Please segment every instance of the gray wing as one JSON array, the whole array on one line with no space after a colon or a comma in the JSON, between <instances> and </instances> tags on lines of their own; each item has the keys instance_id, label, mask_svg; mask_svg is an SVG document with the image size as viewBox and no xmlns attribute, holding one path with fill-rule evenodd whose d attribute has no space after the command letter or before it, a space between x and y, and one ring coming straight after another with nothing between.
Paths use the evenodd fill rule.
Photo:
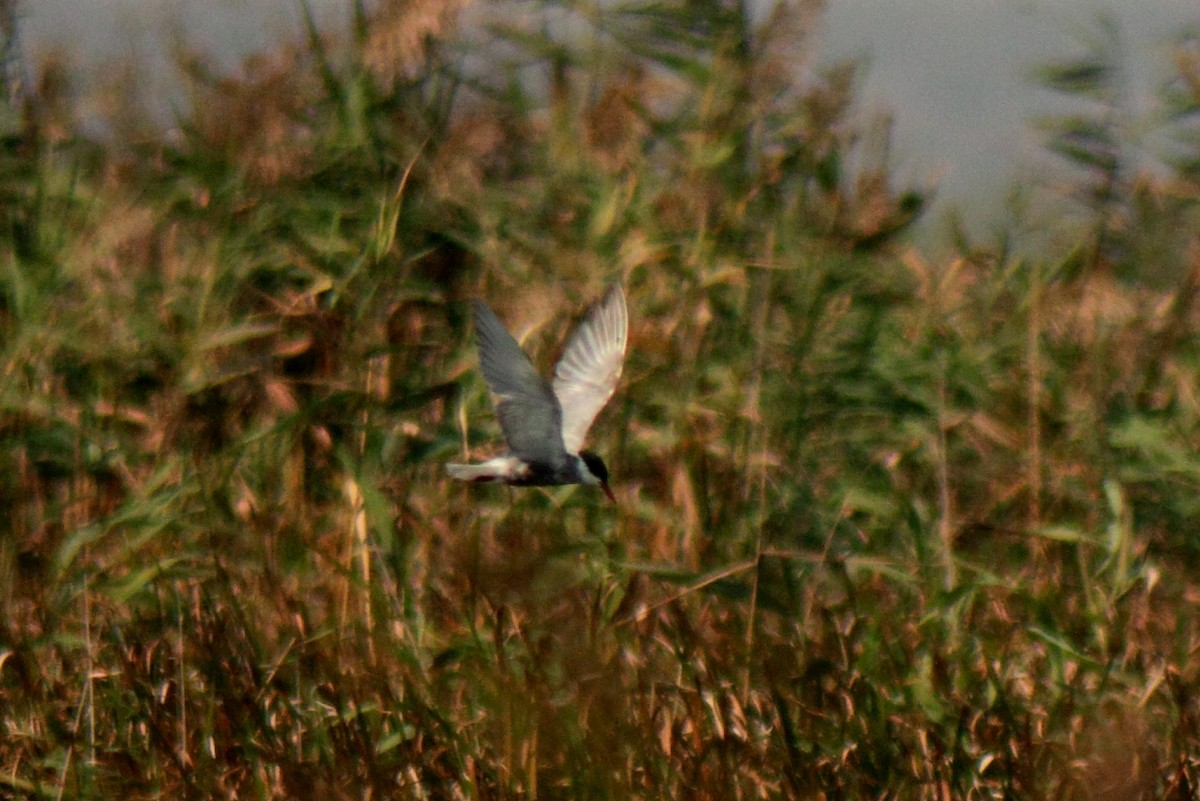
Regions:
<instances>
[{"instance_id":1,"label":"gray wing","mask_svg":"<svg viewBox=\"0 0 1200 801\"><path fill-rule=\"evenodd\" d=\"M560 405L547 381L538 374L531 361L492 311L478 299L474 304L474 317L481 368L492 394L501 428L511 452L523 459L553 462L564 456Z\"/></svg>"},{"instance_id":2,"label":"gray wing","mask_svg":"<svg viewBox=\"0 0 1200 801\"><path fill-rule=\"evenodd\" d=\"M627 339L628 315L624 294L620 286L614 284L599 303L594 306L572 336L556 367L553 388L561 408L563 446L571 453L578 452L593 421L612 395L622 371Z\"/></svg>"}]
</instances>

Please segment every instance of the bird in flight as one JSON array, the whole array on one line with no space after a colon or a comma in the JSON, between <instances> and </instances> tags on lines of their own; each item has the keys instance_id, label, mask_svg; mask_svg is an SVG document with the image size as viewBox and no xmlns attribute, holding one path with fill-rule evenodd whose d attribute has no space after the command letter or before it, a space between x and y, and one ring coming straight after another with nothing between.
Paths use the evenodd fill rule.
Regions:
<instances>
[{"instance_id":1,"label":"bird in flight","mask_svg":"<svg viewBox=\"0 0 1200 801\"><path fill-rule=\"evenodd\" d=\"M628 315L623 289L615 283L589 312L573 334L557 364L552 384L539 375L528 356L485 303L474 301L474 318L480 362L509 452L478 464L446 464L446 470L453 479L478 482L496 481L516 486L539 486L573 484L598 485L612 502L616 500L608 484L608 469L598 454L580 448L591 424L612 395L622 371L627 339Z\"/></svg>"}]
</instances>

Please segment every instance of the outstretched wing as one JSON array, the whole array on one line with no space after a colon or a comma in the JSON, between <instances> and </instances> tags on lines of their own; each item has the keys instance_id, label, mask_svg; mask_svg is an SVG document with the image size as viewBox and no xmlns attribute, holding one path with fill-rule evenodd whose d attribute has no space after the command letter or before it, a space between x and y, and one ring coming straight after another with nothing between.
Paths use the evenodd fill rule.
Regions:
<instances>
[{"instance_id":1,"label":"outstretched wing","mask_svg":"<svg viewBox=\"0 0 1200 801\"><path fill-rule=\"evenodd\" d=\"M474 303L474 317L481 368L492 394L501 428L512 453L527 461L555 462L565 456L562 438L562 417L559 402L547 381L538 374L531 361L492 311L477 299Z\"/></svg>"},{"instance_id":2,"label":"outstretched wing","mask_svg":"<svg viewBox=\"0 0 1200 801\"><path fill-rule=\"evenodd\" d=\"M621 286L614 284L599 303L594 306L572 336L556 367L553 388L561 410L561 430L563 446L571 453L577 453L594 419L612 395L621 374L627 339L628 316L625 298Z\"/></svg>"}]
</instances>

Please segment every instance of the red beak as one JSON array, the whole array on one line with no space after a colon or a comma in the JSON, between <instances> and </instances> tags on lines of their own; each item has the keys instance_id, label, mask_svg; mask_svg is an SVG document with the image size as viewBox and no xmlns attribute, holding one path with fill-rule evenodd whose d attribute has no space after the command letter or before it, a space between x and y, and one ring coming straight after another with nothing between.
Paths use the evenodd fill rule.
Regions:
<instances>
[{"instance_id":1,"label":"red beak","mask_svg":"<svg viewBox=\"0 0 1200 801\"><path fill-rule=\"evenodd\" d=\"M600 486L608 498L611 502L616 503L616 498L610 487L607 482L600 482Z\"/></svg>"}]
</instances>

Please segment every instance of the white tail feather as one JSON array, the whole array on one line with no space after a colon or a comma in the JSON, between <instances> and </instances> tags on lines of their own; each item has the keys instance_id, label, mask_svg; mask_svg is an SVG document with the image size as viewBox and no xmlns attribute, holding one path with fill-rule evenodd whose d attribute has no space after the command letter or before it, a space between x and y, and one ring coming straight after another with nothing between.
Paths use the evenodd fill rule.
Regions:
<instances>
[{"instance_id":1,"label":"white tail feather","mask_svg":"<svg viewBox=\"0 0 1200 801\"><path fill-rule=\"evenodd\" d=\"M453 478L458 480L479 482L511 479L528 470L527 466L517 458L510 456L500 456L479 464L466 464L448 463L446 467L447 473Z\"/></svg>"},{"instance_id":2,"label":"white tail feather","mask_svg":"<svg viewBox=\"0 0 1200 801\"><path fill-rule=\"evenodd\" d=\"M493 469L485 465L460 464L448 463L446 466L446 470L450 477L458 480L469 481L483 481L494 480L498 477Z\"/></svg>"}]
</instances>

